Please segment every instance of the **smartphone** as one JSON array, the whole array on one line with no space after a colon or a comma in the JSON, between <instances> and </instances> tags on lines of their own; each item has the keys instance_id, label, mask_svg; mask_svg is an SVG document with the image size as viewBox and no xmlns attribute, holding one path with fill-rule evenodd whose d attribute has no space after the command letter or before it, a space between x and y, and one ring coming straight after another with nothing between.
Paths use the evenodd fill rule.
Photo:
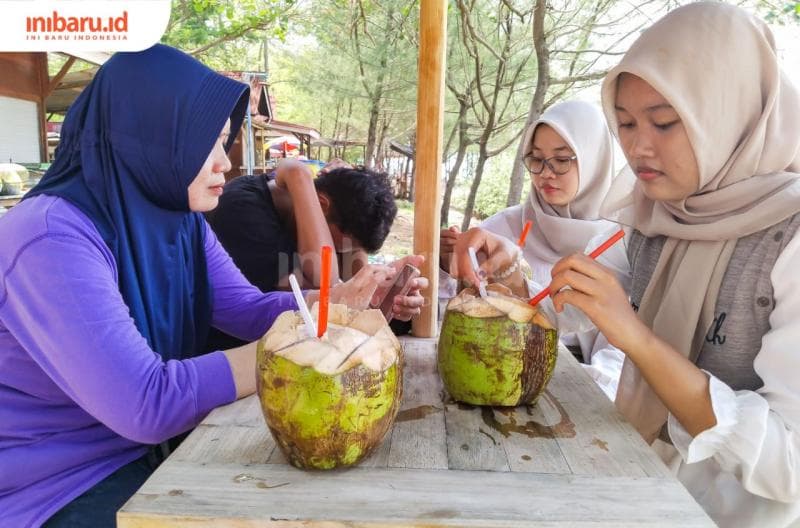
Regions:
<instances>
[{"instance_id":1,"label":"smartphone","mask_svg":"<svg viewBox=\"0 0 800 528\"><path fill-rule=\"evenodd\" d=\"M370 308L379 309L389 323L393 317L392 309L395 297L406 295L411 288L413 279L420 276L420 270L409 264L405 264L396 276L393 284L382 295L378 295L376 299L372 299L376 302L370 303Z\"/></svg>"}]
</instances>

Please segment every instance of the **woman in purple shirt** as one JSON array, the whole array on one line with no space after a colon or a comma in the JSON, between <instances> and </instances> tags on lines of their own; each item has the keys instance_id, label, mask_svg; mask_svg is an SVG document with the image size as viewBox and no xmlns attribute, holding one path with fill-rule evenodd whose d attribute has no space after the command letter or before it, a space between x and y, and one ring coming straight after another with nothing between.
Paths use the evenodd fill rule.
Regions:
<instances>
[{"instance_id":1,"label":"woman in purple shirt","mask_svg":"<svg viewBox=\"0 0 800 528\"><path fill-rule=\"evenodd\" d=\"M177 50L159 45L140 53L118 53L104 65L68 112L55 164L36 187L0 223L0 526L114 526L116 511L154 469L151 447L194 427L212 409L255 391L255 346L199 355L211 326L251 342L261 337L281 311L297 308L289 293L262 293L243 278L200 214L215 207L230 163L226 153L241 124L248 100L247 87L217 74ZM342 303L368 296L386 270L370 267L331 293Z\"/></svg>"}]
</instances>

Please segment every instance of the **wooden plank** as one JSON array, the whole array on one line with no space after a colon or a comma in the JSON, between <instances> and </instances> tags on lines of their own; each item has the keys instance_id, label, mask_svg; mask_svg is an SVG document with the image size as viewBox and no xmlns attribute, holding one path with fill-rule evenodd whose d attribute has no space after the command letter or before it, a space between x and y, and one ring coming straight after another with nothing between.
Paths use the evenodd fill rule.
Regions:
<instances>
[{"instance_id":1,"label":"wooden plank","mask_svg":"<svg viewBox=\"0 0 800 528\"><path fill-rule=\"evenodd\" d=\"M552 404L550 394L546 392L535 405L518 407L513 409L494 409L491 414L483 411L484 422L501 444L506 454L510 471L567 474L571 472L555 437L571 433L568 424L568 419L560 416L556 420L542 411L542 407Z\"/></svg>"},{"instance_id":2,"label":"wooden plank","mask_svg":"<svg viewBox=\"0 0 800 528\"><path fill-rule=\"evenodd\" d=\"M18 195L6 195L0 196L0 207L5 207L10 208L18 204L21 200L24 194L20 194Z\"/></svg>"},{"instance_id":3,"label":"wooden plank","mask_svg":"<svg viewBox=\"0 0 800 528\"><path fill-rule=\"evenodd\" d=\"M388 463L391 445L391 440L393 432L391 429L384 438L380 446L370 455L359 463L359 467L376 468L384 468L388 467Z\"/></svg>"},{"instance_id":4,"label":"wooden plank","mask_svg":"<svg viewBox=\"0 0 800 528\"><path fill-rule=\"evenodd\" d=\"M276 444L270 433L264 425L254 427L242 426L221 426L200 424L193 432L175 451L169 458L170 461L197 463L201 461L210 460L220 463L265 464L276 449Z\"/></svg>"},{"instance_id":5,"label":"wooden plank","mask_svg":"<svg viewBox=\"0 0 800 528\"><path fill-rule=\"evenodd\" d=\"M66 62L62 66L58 73L50 80L44 98L48 97L56 89L67 74L74 63L75 63L76 59L74 56L69 56Z\"/></svg>"},{"instance_id":6,"label":"wooden plank","mask_svg":"<svg viewBox=\"0 0 800 528\"><path fill-rule=\"evenodd\" d=\"M699 527L714 525L677 481L660 479L600 478L512 473L354 468L346 471L306 472L286 466L269 465L209 464L204 467L183 465L149 480L118 514L118 526L142 528L170 526L301 526L309 527L414 526L517 527L541 523L546 526L590 526L594 527L663 526Z\"/></svg>"},{"instance_id":7,"label":"wooden plank","mask_svg":"<svg viewBox=\"0 0 800 528\"><path fill-rule=\"evenodd\" d=\"M225 406L215 409L203 420L203 424L210 425L219 425L262 426L266 428L266 424L264 420L258 396L254 394Z\"/></svg>"},{"instance_id":8,"label":"wooden plank","mask_svg":"<svg viewBox=\"0 0 800 528\"><path fill-rule=\"evenodd\" d=\"M402 340L405 360L404 373L404 390L401 408L393 428L388 463L390 467L403 468L444 469L448 468L444 416L444 411L441 395L443 386L436 367L436 341L431 339L421 340Z\"/></svg>"},{"instance_id":9,"label":"wooden plank","mask_svg":"<svg viewBox=\"0 0 800 528\"><path fill-rule=\"evenodd\" d=\"M509 471L509 466L506 454L497 431L488 428L483 422L482 414L494 412L491 408L479 408L456 403L447 403L445 418L447 437L448 464L451 469L494 471Z\"/></svg>"},{"instance_id":10,"label":"wooden plank","mask_svg":"<svg viewBox=\"0 0 800 528\"><path fill-rule=\"evenodd\" d=\"M566 415L574 426L574 436L561 435L556 440L573 474L607 476L669 476L669 471L656 454L627 422L576 361L566 348L561 347L554 375L548 386L551 401L559 403L560 410L543 405L542 410L550 415L550 420L560 420L559 415Z\"/></svg>"},{"instance_id":11,"label":"wooden plank","mask_svg":"<svg viewBox=\"0 0 800 528\"><path fill-rule=\"evenodd\" d=\"M263 419L259 401L256 394L228 405L214 409L206 418L184 441L169 458L169 461L177 461L189 463L201 463L211 460L218 462L266 463L274 451L279 451Z\"/></svg>"},{"instance_id":12,"label":"wooden plank","mask_svg":"<svg viewBox=\"0 0 800 528\"><path fill-rule=\"evenodd\" d=\"M4 73L0 78L0 96L18 98L38 102L42 102L44 95L43 78L47 79L46 58L46 54L41 52L2 52L0 56L0 71Z\"/></svg>"},{"instance_id":13,"label":"wooden plank","mask_svg":"<svg viewBox=\"0 0 800 528\"><path fill-rule=\"evenodd\" d=\"M447 0L420 0L419 29L420 40L418 70L416 155L414 229L414 253L424 255L426 259L422 267L422 275L429 279L429 287L422 292L427 301L421 312L412 323L414 336L431 337L436 335L437 327L439 239L440 213L440 191L442 176L443 124L445 83L444 75L447 34Z\"/></svg>"},{"instance_id":14,"label":"wooden plank","mask_svg":"<svg viewBox=\"0 0 800 528\"><path fill-rule=\"evenodd\" d=\"M281 448L276 448L272 453L267 462L267 463L272 464L278 464L289 465L288 460L280 449Z\"/></svg>"}]
</instances>

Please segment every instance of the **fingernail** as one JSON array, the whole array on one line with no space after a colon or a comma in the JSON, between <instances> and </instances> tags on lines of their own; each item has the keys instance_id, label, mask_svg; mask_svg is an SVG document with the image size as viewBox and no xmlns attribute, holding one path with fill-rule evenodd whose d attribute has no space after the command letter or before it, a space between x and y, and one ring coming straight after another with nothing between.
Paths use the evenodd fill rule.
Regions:
<instances>
[{"instance_id":1,"label":"fingernail","mask_svg":"<svg viewBox=\"0 0 800 528\"><path fill-rule=\"evenodd\" d=\"M480 270L478 273L479 277L483 280L485 280L486 279L488 275L486 271L484 270Z\"/></svg>"}]
</instances>

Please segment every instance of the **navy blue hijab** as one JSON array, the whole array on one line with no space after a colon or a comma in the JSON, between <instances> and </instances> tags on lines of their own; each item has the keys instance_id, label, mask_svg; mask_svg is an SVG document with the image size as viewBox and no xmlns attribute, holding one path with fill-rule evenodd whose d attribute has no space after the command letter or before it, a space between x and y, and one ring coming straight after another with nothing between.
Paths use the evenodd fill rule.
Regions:
<instances>
[{"instance_id":1,"label":"navy blue hijab","mask_svg":"<svg viewBox=\"0 0 800 528\"><path fill-rule=\"evenodd\" d=\"M228 150L241 126L249 95L249 87L218 74L182 52L161 44L139 53L116 53L100 70L70 108L63 125L60 143L54 164L25 198L43 194L59 196L74 204L91 219L116 259L119 288L137 327L153 349L165 359L192 357L203 349L211 322L211 297L204 247L205 229L202 215L189 210L188 188L207 159L228 117L232 120Z\"/></svg>"}]
</instances>

